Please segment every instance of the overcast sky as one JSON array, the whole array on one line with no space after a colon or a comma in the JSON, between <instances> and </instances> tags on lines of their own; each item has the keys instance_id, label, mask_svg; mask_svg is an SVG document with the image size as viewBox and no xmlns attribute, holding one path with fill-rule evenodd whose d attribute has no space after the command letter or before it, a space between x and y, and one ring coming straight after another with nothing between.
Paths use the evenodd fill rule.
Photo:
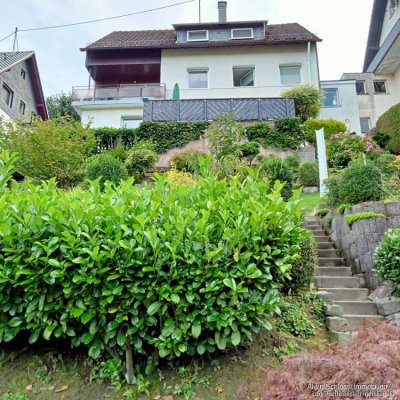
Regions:
<instances>
[{"instance_id":1,"label":"overcast sky","mask_svg":"<svg viewBox=\"0 0 400 400\"><path fill-rule=\"evenodd\" d=\"M241 20L266 19L272 24L291 22L297 22L322 38L323 42L318 45L321 80L339 79L343 72L361 72L368 32L373 0L228 0L228 20L232 21ZM46 96L63 91L69 92L73 86L87 85L88 73L84 65L85 55L78 49L115 30L169 29L173 23L198 22L198 0L190 3L171 8L145 14L85 25L49 30L41 30L33 32L21 32L18 36L19 50L35 50L37 57L42 83ZM0 22L0 39L14 31L15 27L23 29L71 23L125 14L168 5L182 0L22 0L0 0L1 5ZM201 0L202 21L217 21L217 0ZM0 43L0 51L12 51L13 36Z\"/></svg>"}]
</instances>

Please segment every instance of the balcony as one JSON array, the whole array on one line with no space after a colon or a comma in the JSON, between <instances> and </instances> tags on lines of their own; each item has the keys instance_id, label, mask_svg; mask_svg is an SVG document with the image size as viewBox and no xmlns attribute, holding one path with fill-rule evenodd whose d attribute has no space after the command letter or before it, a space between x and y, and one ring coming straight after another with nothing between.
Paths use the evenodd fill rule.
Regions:
<instances>
[{"instance_id":1,"label":"balcony","mask_svg":"<svg viewBox=\"0 0 400 400\"><path fill-rule=\"evenodd\" d=\"M76 102L93 101L101 101L118 100L132 98L142 98L165 99L166 95L166 91L165 84L161 83L150 83L148 84L131 84L109 85L98 85L93 88L80 86L72 88L72 101Z\"/></svg>"}]
</instances>

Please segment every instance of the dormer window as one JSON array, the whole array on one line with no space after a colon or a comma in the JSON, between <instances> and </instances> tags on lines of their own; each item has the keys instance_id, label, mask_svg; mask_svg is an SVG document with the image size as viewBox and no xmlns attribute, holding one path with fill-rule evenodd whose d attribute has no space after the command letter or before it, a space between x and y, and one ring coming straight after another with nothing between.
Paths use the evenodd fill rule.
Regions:
<instances>
[{"instance_id":1,"label":"dormer window","mask_svg":"<svg viewBox=\"0 0 400 400\"><path fill-rule=\"evenodd\" d=\"M187 41L208 41L208 30L197 30L193 31L188 31L187 34Z\"/></svg>"},{"instance_id":2,"label":"dormer window","mask_svg":"<svg viewBox=\"0 0 400 400\"><path fill-rule=\"evenodd\" d=\"M231 38L234 39L254 39L253 28L237 28L231 30Z\"/></svg>"}]
</instances>

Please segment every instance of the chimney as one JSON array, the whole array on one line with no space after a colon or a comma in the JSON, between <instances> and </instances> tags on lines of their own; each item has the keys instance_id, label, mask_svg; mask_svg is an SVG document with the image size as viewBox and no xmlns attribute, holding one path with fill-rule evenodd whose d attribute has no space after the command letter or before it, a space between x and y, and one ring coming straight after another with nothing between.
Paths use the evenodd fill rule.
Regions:
<instances>
[{"instance_id":1,"label":"chimney","mask_svg":"<svg viewBox=\"0 0 400 400\"><path fill-rule=\"evenodd\" d=\"M227 1L218 1L218 9L219 23L227 22Z\"/></svg>"}]
</instances>

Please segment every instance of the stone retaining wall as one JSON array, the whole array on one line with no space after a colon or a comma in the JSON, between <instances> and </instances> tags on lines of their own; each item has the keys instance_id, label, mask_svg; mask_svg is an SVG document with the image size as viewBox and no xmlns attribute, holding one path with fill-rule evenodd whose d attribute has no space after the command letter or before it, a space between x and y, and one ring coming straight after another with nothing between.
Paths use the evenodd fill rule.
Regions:
<instances>
[{"instance_id":1,"label":"stone retaining wall","mask_svg":"<svg viewBox=\"0 0 400 400\"><path fill-rule=\"evenodd\" d=\"M354 275L364 275L366 282L366 286L370 289L375 289L384 282L382 279L376 275L374 268L375 264L374 259L374 253L377 246L381 241L386 231L390 228L400 228L400 202L391 203L373 202L367 202L352 207L352 209L346 209L343 216L333 211L327 214L323 220L324 225L338 249L340 250L348 265L352 267L352 271ZM345 216L366 211L385 214L386 218L380 217L356 221L350 228L345 221Z\"/></svg>"}]
</instances>

